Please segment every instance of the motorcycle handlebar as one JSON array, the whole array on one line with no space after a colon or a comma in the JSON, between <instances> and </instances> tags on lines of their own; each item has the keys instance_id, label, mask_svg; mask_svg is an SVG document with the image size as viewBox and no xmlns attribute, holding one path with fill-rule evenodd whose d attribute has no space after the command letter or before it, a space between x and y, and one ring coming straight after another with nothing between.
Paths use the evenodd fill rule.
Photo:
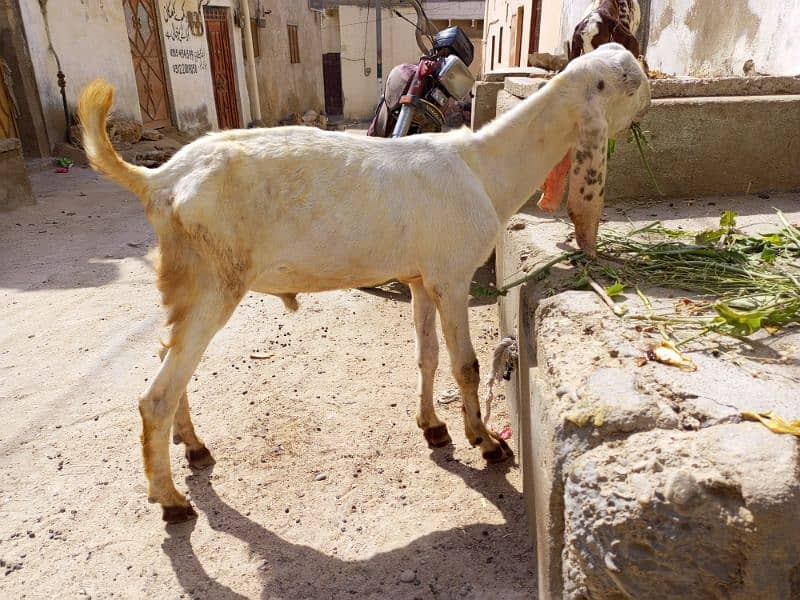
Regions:
<instances>
[{"instance_id":1,"label":"motorcycle handlebar","mask_svg":"<svg viewBox=\"0 0 800 600\"><path fill-rule=\"evenodd\" d=\"M432 38L436 31L418 0L408 0L416 12L417 18L417 24L415 28L415 38L418 46L423 54L428 54L432 48L426 47L423 35L427 37L430 44L433 45Z\"/></svg>"}]
</instances>

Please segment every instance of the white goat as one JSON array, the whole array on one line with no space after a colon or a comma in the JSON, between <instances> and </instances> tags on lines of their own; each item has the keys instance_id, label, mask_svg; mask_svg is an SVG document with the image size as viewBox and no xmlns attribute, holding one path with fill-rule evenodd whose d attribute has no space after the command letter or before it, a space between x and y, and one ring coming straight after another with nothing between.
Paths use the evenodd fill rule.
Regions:
<instances>
[{"instance_id":1,"label":"white goat","mask_svg":"<svg viewBox=\"0 0 800 600\"><path fill-rule=\"evenodd\" d=\"M607 133L624 129L650 105L647 79L633 56L617 44L609 44L573 62L544 89L476 133L466 130L396 139L366 138L302 127L224 131L210 134L184 147L167 164L153 170L126 164L111 146L104 127L113 99L113 88L98 79L82 91L79 111L84 130L84 146L93 167L140 197L159 243L158 281L171 330L160 369L139 403L143 423L142 446L150 500L162 504L164 520L174 523L196 516L189 502L173 485L167 444L171 426L176 441L183 441L190 464L201 469L214 460L193 429L185 388L211 338L224 325L248 289L281 297L290 310L297 309L295 294L372 285L395 278L411 286L419 370L417 423L431 446L450 443L447 427L434 412L432 387L439 354L434 322L438 308L454 374L462 395L466 437L491 462L510 457L508 445L482 423L478 400L479 370L468 327L468 294L472 274L489 256L502 226L527 200L559 159L571 150L575 160L567 209L576 226L578 244L592 254L603 200Z\"/></svg>"}]
</instances>

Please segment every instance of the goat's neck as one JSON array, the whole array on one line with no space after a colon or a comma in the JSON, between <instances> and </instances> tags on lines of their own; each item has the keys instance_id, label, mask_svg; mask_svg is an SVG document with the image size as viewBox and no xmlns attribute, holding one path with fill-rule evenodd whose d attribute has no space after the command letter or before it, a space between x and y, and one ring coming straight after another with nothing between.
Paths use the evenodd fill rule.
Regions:
<instances>
[{"instance_id":1,"label":"goat's neck","mask_svg":"<svg viewBox=\"0 0 800 600\"><path fill-rule=\"evenodd\" d=\"M526 203L542 184L547 174L563 157L573 144L577 135L576 112L568 99L572 95L563 93L563 82L555 78L542 89L484 127L473 136L470 144L462 152L463 157L482 182L485 190L491 199L501 222L505 222Z\"/></svg>"}]
</instances>

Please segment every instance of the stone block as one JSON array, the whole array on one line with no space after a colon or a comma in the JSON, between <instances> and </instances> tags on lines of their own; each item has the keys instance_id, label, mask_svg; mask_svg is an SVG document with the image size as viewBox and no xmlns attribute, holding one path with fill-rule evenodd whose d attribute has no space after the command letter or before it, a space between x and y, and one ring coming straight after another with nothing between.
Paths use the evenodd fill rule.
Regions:
<instances>
[{"instance_id":1,"label":"stone block","mask_svg":"<svg viewBox=\"0 0 800 600\"><path fill-rule=\"evenodd\" d=\"M0 211L10 211L22 206L35 204L36 200L31 187L22 154L20 141L15 138L0 139L0 180L2 184L0 188Z\"/></svg>"},{"instance_id":2,"label":"stone block","mask_svg":"<svg viewBox=\"0 0 800 600\"><path fill-rule=\"evenodd\" d=\"M800 447L792 436L780 436L753 422L712 427L693 432L653 430L593 448L574 461L567 472L564 496L565 516L563 578L565 584L563 597L572 600L587 598L799 598L800 594L800 484L798 473Z\"/></svg>"},{"instance_id":3,"label":"stone block","mask_svg":"<svg viewBox=\"0 0 800 600\"><path fill-rule=\"evenodd\" d=\"M128 119L110 119L107 125L107 129L112 142L122 142L130 144L136 144L141 140L142 136L143 127L141 123L137 121Z\"/></svg>"}]
</instances>

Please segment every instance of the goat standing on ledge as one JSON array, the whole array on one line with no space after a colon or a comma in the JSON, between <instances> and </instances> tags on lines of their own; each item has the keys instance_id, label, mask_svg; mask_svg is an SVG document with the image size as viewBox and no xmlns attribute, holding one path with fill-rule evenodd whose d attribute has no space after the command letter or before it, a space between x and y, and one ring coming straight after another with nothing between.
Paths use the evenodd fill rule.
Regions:
<instances>
[{"instance_id":1,"label":"goat standing on ledge","mask_svg":"<svg viewBox=\"0 0 800 600\"><path fill-rule=\"evenodd\" d=\"M593 0L582 19L575 28L569 50L569 61L573 60L582 54L586 54L606 43L616 42L622 45L636 57L640 58L640 44L635 36L639 28L641 17L641 12L638 0Z\"/></svg>"},{"instance_id":2,"label":"goat standing on ledge","mask_svg":"<svg viewBox=\"0 0 800 600\"><path fill-rule=\"evenodd\" d=\"M476 133L466 130L394 139L363 137L302 127L221 131L207 135L181 149L170 161L155 170L129 165L114 151L104 127L113 99L113 88L99 80L82 90L79 112L84 131L84 146L93 167L138 196L159 241L158 281L171 330L160 369L139 403L143 424L142 447L150 501L161 503L165 521L178 522L196 516L188 500L173 486L168 445L171 427L176 441L183 441L190 465L201 468L214 462L190 420L186 387L212 337L224 325L248 289L279 296L290 310L297 309L295 294L374 285L395 277L411 287L419 370L417 423L431 447L451 443L446 425L435 414L432 393L439 352L435 324L437 308L461 395L467 440L490 462L506 460L512 453L506 443L483 425L478 400L479 370L469 333L468 298L472 274L487 259L506 221L524 204L554 165L570 150L574 159L568 205L581 249L592 255L603 201L607 135L624 129L650 105L648 80L633 56L619 45L611 44L574 62L542 90Z\"/></svg>"}]
</instances>

